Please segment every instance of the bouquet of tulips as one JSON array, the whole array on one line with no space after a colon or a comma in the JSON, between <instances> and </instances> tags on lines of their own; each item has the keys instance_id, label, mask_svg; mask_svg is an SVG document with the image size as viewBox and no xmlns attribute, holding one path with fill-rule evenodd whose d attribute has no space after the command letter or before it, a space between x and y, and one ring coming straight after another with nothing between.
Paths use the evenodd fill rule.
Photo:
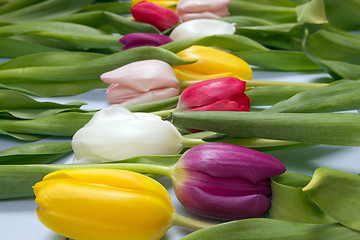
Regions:
<instances>
[{"instance_id":1,"label":"bouquet of tulips","mask_svg":"<svg viewBox=\"0 0 360 240\"><path fill-rule=\"evenodd\" d=\"M360 93L360 37L355 33L360 27L358 16L360 0L268 0L179 0L117 1L83 0L75 1L53 0L35 1L0 1L0 57L9 59L0 65L0 134L22 141L45 141L26 144L0 151L0 200L35 196L38 218L46 227L65 237L80 240L102 239L159 240L174 224L194 230L183 240L252 239L360 239L360 179L358 175L328 168L318 168L311 177L286 170L286 166L268 152L276 150L320 144L360 147ZM253 79L253 72L262 70L283 71L315 71L329 74L326 83L283 82ZM104 88L109 107L84 111L85 102L57 103L50 101L36 101L34 97L74 96L91 90ZM176 213L168 192L156 179L163 175L170 179L178 200L187 210L204 218L199 221ZM53 164L57 160L74 153L72 164ZM66 137L72 141L46 142L47 137Z\"/></svg>"}]
</instances>

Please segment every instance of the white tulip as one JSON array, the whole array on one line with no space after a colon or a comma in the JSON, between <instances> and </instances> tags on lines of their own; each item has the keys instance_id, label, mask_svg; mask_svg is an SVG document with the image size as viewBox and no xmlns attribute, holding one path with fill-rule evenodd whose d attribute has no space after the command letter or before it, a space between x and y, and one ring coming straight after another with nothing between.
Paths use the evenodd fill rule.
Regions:
<instances>
[{"instance_id":1,"label":"white tulip","mask_svg":"<svg viewBox=\"0 0 360 240\"><path fill-rule=\"evenodd\" d=\"M74 153L74 164L109 162L140 156L161 155L167 155L178 154L183 147L182 142L182 136L178 131L170 122L162 120L159 116L148 113L133 113L126 109L118 105L111 105L111 106L97 112L89 122L82 128L77 131L72 140L72 145Z\"/></svg>"},{"instance_id":2,"label":"white tulip","mask_svg":"<svg viewBox=\"0 0 360 240\"><path fill-rule=\"evenodd\" d=\"M180 24L171 32L170 36L174 41L188 38L201 37L215 35L230 34L234 34L236 30L234 23L228 23L223 21L212 19L197 19L193 20L187 21Z\"/></svg>"}]
</instances>

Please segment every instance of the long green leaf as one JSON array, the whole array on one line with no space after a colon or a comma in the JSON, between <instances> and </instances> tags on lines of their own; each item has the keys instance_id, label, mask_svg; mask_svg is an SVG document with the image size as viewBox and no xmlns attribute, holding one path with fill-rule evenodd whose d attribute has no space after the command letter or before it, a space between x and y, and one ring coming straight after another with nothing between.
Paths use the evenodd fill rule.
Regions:
<instances>
[{"instance_id":1,"label":"long green leaf","mask_svg":"<svg viewBox=\"0 0 360 240\"><path fill-rule=\"evenodd\" d=\"M21 145L1 151L0 152L0 164L43 164L50 163L72 152L71 143L69 142L46 142L44 143L37 143Z\"/></svg>"},{"instance_id":2,"label":"long green leaf","mask_svg":"<svg viewBox=\"0 0 360 240\"><path fill-rule=\"evenodd\" d=\"M247 51L232 53L238 56L243 59L250 64L258 67L262 69L272 70L289 71L318 71L322 69L319 66L310 60L305 54L301 52L291 51L283 51L273 50L269 51L257 50L252 51Z\"/></svg>"},{"instance_id":3,"label":"long green leaf","mask_svg":"<svg viewBox=\"0 0 360 240\"><path fill-rule=\"evenodd\" d=\"M94 0L75 0L77 1L69 0L46 0L8 13L0 16L0 21L7 22L23 22L44 19L48 19L52 17L70 14L78 11L90 3L94 2Z\"/></svg>"},{"instance_id":4,"label":"long green leaf","mask_svg":"<svg viewBox=\"0 0 360 240\"><path fill-rule=\"evenodd\" d=\"M303 91L284 101L282 101L267 109L263 112L273 113L278 112L322 112L343 111L360 109L360 81L343 80L337 81L327 86Z\"/></svg>"},{"instance_id":5,"label":"long green leaf","mask_svg":"<svg viewBox=\"0 0 360 240\"><path fill-rule=\"evenodd\" d=\"M184 128L188 128L212 131L239 137L249 137L273 139L309 143L348 146L360 146L360 115L357 113L272 113L250 112L176 112L172 114L172 120L175 125Z\"/></svg>"},{"instance_id":6,"label":"long green leaf","mask_svg":"<svg viewBox=\"0 0 360 240\"><path fill-rule=\"evenodd\" d=\"M303 190L309 194L311 198L321 209L332 217L337 221L346 226L360 232L360 176L355 174L345 172L333 169L325 168L318 168L314 173L312 180L310 182Z\"/></svg>"},{"instance_id":7,"label":"long green leaf","mask_svg":"<svg viewBox=\"0 0 360 240\"><path fill-rule=\"evenodd\" d=\"M62 169L87 168L98 168L125 169L124 164L132 164L132 168L136 170L136 164L145 164L158 165L166 167L171 166L177 162L180 156L181 155L170 155L168 156L143 156L124 160L118 163L90 164L48 164L26 165L0 165L0 199L7 199L12 198L33 196L32 186L36 183L42 180L44 176L54 171Z\"/></svg>"},{"instance_id":8,"label":"long green leaf","mask_svg":"<svg viewBox=\"0 0 360 240\"><path fill-rule=\"evenodd\" d=\"M345 240L356 240L360 239L360 232L354 231L339 224L309 224L297 222L284 221L271 219L247 219L245 220L235 221L216 225L212 227L208 227L190 234L181 240L224 240L222 239L231 240L266 240L300 240L319 239L336 240L340 239Z\"/></svg>"},{"instance_id":9,"label":"long green leaf","mask_svg":"<svg viewBox=\"0 0 360 240\"><path fill-rule=\"evenodd\" d=\"M312 201L307 193L301 190L310 182L311 178L312 177L292 172L287 172L272 179L271 187L272 191L272 202L270 212L270 218L281 220L321 224L336 223L336 221L323 211Z\"/></svg>"}]
</instances>

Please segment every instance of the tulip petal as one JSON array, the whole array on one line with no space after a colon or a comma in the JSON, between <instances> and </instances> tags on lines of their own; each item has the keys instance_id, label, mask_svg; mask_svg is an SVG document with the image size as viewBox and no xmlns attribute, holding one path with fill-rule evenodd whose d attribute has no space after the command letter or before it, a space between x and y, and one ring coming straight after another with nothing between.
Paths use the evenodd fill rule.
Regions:
<instances>
[{"instance_id":1,"label":"tulip petal","mask_svg":"<svg viewBox=\"0 0 360 240\"><path fill-rule=\"evenodd\" d=\"M156 34L148 33L133 33L125 35L118 41L125 45L122 50L124 50L136 47L145 46L160 46L162 45L173 41L171 38L165 35Z\"/></svg>"},{"instance_id":2,"label":"tulip petal","mask_svg":"<svg viewBox=\"0 0 360 240\"><path fill-rule=\"evenodd\" d=\"M215 1L201 0L180 0L177 5L177 13L181 19L181 20L186 21L193 19L214 18L226 17L229 16L228 6L231 0L219 0Z\"/></svg>"},{"instance_id":3,"label":"tulip petal","mask_svg":"<svg viewBox=\"0 0 360 240\"><path fill-rule=\"evenodd\" d=\"M197 19L195 20L188 21L180 24L171 32L170 37L174 40L180 40L188 38L202 37L214 35L227 34L234 34L236 30L235 25L233 24L218 20L208 19Z\"/></svg>"}]
</instances>

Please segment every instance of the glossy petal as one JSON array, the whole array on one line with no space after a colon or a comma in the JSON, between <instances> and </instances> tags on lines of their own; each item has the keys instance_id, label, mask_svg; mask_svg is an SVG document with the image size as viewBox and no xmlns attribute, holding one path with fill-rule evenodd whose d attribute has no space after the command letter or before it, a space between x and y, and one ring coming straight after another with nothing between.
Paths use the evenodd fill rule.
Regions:
<instances>
[{"instance_id":1,"label":"glossy petal","mask_svg":"<svg viewBox=\"0 0 360 240\"><path fill-rule=\"evenodd\" d=\"M177 5L177 13L182 21L188 21L193 19L216 18L226 17L230 15L228 10L228 6L231 0L215 0L211 1L207 0L180 0Z\"/></svg>"},{"instance_id":2,"label":"glossy petal","mask_svg":"<svg viewBox=\"0 0 360 240\"><path fill-rule=\"evenodd\" d=\"M179 91L179 83L172 68L168 63L158 60L145 60L141 61L133 62L117 69L105 73L100 76L101 80L107 83L112 83L107 90L107 98L110 103L115 104L128 105L138 103L142 103L159 100L178 95Z\"/></svg>"},{"instance_id":3,"label":"glossy petal","mask_svg":"<svg viewBox=\"0 0 360 240\"><path fill-rule=\"evenodd\" d=\"M168 29L174 26L178 23L180 22L180 20L178 16L175 12L156 4L150 2L144 1L143 1L136 4L131 8L131 12L133 16L136 21L141 22L147 23L154 26L160 30L161 31L167 30Z\"/></svg>"},{"instance_id":4,"label":"glossy petal","mask_svg":"<svg viewBox=\"0 0 360 240\"><path fill-rule=\"evenodd\" d=\"M250 102L249 98L245 94L246 82L240 80L236 78L230 77L225 77L198 82L189 86L181 93L178 105L178 109L182 111L249 111L250 106Z\"/></svg>"},{"instance_id":5,"label":"glossy petal","mask_svg":"<svg viewBox=\"0 0 360 240\"><path fill-rule=\"evenodd\" d=\"M218 20L208 19L196 19L190 21L184 22L180 24L176 27L174 29L170 34L170 38L174 40L180 40L188 38L202 37L214 35L227 34L234 34L236 30L235 25L233 24Z\"/></svg>"},{"instance_id":6,"label":"glossy petal","mask_svg":"<svg viewBox=\"0 0 360 240\"><path fill-rule=\"evenodd\" d=\"M252 71L248 63L238 57L234 55L221 50L209 47L195 45L191 47L177 53L178 56L186 60L192 60L197 62L185 65L181 65L173 67L177 77L179 81L205 80L224 77L235 77L244 80L250 80L252 77Z\"/></svg>"},{"instance_id":7,"label":"glossy petal","mask_svg":"<svg viewBox=\"0 0 360 240\"><path fill-rule=\"evenodd\" d=\"M176 194L180 202L190 210L203 216L226 220L232 220L253 217L261 217L267 212L270 206L270 198L271 193L270 182L270 178L282 174L286 170L284 165L277 159L269 155L250 149L236 145L221 143L208 143L195 146L184 153L176 165L173 170L173 181Z\"/></svg>"},{"instance_id":8,"label":"glossy petal","mask_svg":"<svg viewBox=\"0 0 360 240\"><path fill-rule=\"evenodd\" d=\"M173 41L171 38L165 35L156 34L148 33L133 33L125 35L118 41L120 42L124 45L123 50L144 46L156 46L156 47Z\"/></svg>"},{"instance_id":9,"label":"glossy petal","mask_svg":"<svg viewBox=\"0 0 360 240\"><path fill-rule=\"evenodd\" d=\"M120 160L138 156L161 155L166 155L177 154L182 148L182 136L170 122L164 121L158 116L147 113L132 113L126 109L117 105L113 105L96 113L90 121L73 136L72 145L75 154L74 163L90 163L107 162Z\"/></svg>"},{"instance_id":10,"label":"glossy petal","mask_svg":"<svg viewBox=\"0 0 360 240\"><path fill-rule=\"evenodd\" d=\"M57 233L70 238L81 240L92 240L99 239L110 240L122 238L132 240L140 240L159 239L167 230L170 226L174 211L170 198L165 188L154 180L143 175L129 171L106 169L68 169L54 172L48 175L40 182L34 186L35 200L38 205L37 214L40 221L50 229Z\"/></svg>"},{"instance_id":11,"label":"glossy petal","mask_svg":"<svg viewBox=\"0 0 360 240\"><path fill-rule=\"evenodd\" d=\"M178 0L147 0L147 2L150 2L166 8L174 11L176 10L176 5L178 2ZM145 1L143 0L133 0L131 1L133 5L134 5L142 1Z\"/></svg>"}]
</instances>

